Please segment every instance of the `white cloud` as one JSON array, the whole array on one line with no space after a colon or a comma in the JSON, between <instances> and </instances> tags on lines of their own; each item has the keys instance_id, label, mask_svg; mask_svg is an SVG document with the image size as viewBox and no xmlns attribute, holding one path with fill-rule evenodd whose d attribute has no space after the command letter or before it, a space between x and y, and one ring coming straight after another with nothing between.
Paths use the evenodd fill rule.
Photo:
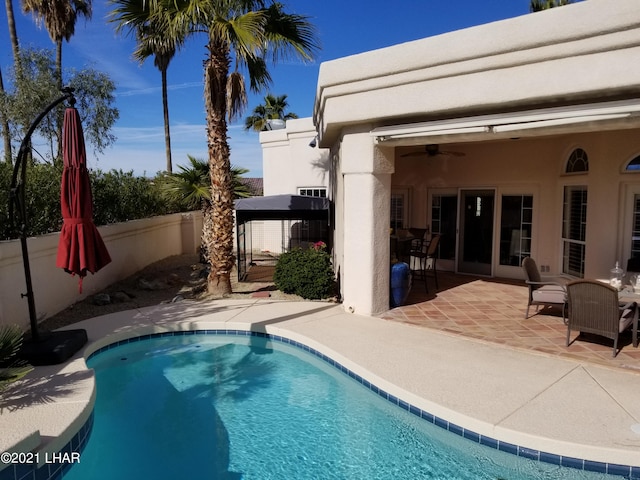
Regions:
<instances>
[{"instance_id":1,"label":"white cloud","mask_svg":"<svg viewBox=\"0 0 640 480\"><path fill-rule=\"evenodd\" d=\"M102 170L121 169L125 171L133 170L134 174L152 176L158 172L164 170L166 162L163 125L152 127L115 127L114 134L119 138L114 145L97 158L88 152L88 168L98 168ZM198 158L207 158L206 133L204 124L171 125L172 163L175 171L178 165L187 165L187 154ZM262 177L262 152L257 134L244 131L241 126L230 126L229 131L229 142L231 150L231 164L251 170L246 176L255 177Z\"/></svg>"},{"instance_id":2,"label":"white cloud","mask_svg":"<svg viewBox=\"0 0 640 480\"><path fill-rule=\"evenodd\" d=\"M161 91L161 85L157 85L157 86L138 89L134 89L116 93L116 96L121 97L135 96L139 95L150 94L154 94ZM167 90L171 91L192 88L196 87L202 90L203 86L202 82L184 82L186 83L168 85Z\"/></svg>"}]
</instances>

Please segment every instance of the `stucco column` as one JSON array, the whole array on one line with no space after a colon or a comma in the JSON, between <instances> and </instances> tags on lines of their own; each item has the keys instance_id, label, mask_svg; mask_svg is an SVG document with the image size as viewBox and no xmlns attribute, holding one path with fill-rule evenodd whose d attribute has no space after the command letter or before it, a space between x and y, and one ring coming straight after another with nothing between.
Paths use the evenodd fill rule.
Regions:
<instances>
[{"instance_id":1,"label":"stucco column","mask_svg":"<svg viewBox=\"0 0 640 480\"><path fill-rule=\"evenodd\" d=\"M341 147L341 157L344 191L344 205L343 209L344 235L343 304L346 310L359 314L368 315L380 313L389 309L389 279L390 257L389 247L390 203L391 175L394 169L392 149L381 149L376 146L373 139L368 132L344 134Z\"/></svg>"}]
</instances>

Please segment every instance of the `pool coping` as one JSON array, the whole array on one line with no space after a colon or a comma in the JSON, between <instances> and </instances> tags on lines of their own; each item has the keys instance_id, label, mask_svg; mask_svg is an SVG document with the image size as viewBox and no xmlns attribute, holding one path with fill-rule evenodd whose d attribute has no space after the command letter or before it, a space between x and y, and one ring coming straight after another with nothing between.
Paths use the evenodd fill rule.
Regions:
<instances>
[{"instance_id":1,"label":"pool coping","mask_svg":"<svg viewBox=\"0 0 640 480\"><path fill-rule=\"evenodd\" d=\"M334 339L340 324L344 330L356 328L351 334L360 339L368 327L367 322L388 332L415 335L417 329L369 317L360 317L347 313L339 306L308 302L277 302L265 300L214 302L206 306L186 303L182 305L160 306L108 315L76 324L73 328L87 328L90 342L85 349L59 371L66 375L74 371L93 372L87 369L85 361L97 352L119 343L129 343L155 335L191 334L195 329L214 334L232 334L260 336L293 345L313 354L342 371L372 391L409 412L449 431L483 445L520 456L558 465L625 476L629 478L640 478L640 454L633 450L602 446L573 444L562 439L535 435L530 432L518 432L453 410L446 405L439 404L395 383L382 372L358 364L358 356L340 347L341 342ZM58 436L41 438L38 446L34 445L39 437L27 428L22 439L10 446L0 444L0 450L21 451L58 452L78 445L78 434L86 435L95 399L95 384L92 373L90 380L85 382L83 394L78 402L73 403L78 415L71 420L63 415L59 420L67 423ZM0 480L30 478L22 465L11 477L7 469L0 469ZM50 367L37 367L34 374L51 375ZM437 335L437 332L421 330L420 335ZM36 408L52 410L50 405L40 405ZM640 382L640 377L636 375L631 381ZM456 339L465 343L469 339ZM368 340L373 342L374 333Z\"/></svg>"}]
</instances>

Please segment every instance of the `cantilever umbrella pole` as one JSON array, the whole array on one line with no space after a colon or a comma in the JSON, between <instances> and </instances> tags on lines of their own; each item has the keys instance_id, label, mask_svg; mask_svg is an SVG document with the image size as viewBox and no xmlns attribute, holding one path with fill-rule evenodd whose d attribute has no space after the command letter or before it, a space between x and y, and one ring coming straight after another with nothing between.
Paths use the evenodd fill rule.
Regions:
<instances>
[{"instance_id":1,"label":"cantilever umbrella pole","mask_svg":"<svg viewBox=\"0 0 640 480\"><path fill-rule=\"evenodd\" d=\"M62 90L64 94L49 105L45 109L34 121L27 132L21 144L14 168L12 178L10 189L9 210L10 214L10 224L15 227L14 218L14 205L16 208L16 212L20 220L20 239L22 251L26 285L27 290L26 294L21 294L22 297L27 297L30 321L32 340L38 340L40 336L38 329L36 311L28 253L27 240L27 225L25 195L26 169L26 156L31 147L31 137L38 125L47 114L59 104L68 99L75 104L75 99L72 88L67 87ZM18 183L18 174L20 174L20 183Z\"/></svg>"}]
</instances>

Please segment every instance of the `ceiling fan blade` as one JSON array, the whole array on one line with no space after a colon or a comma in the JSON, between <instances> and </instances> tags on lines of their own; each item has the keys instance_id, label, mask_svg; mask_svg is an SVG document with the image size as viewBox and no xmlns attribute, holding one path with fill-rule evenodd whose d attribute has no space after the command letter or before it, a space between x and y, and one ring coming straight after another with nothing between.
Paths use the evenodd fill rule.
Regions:
<instances>
[{"instance_id":1,"label":"ceiling fan blade","mask_svg":"<svg viewBox=\"0 0 640 480\"><path fill-rule=\"evenodd\" d=\"M406 153L401 155L401 157L415 157L428 156L429 154L425 151L418 151L416 152L412 152Z\"/></svg>"},{"instance_id":2,"label":"ceiling fan blade","mask_svg":"<svg viewBox=\"0 0 640 480\"><path fill-rule=\"evenodd\" d=\"M409 152L401 155L401 157L418 157L423 156L432 157L436 157L440 155L451 156L457 156L459 157L467 155L461 152L451 151L442 151L439 149L439 145L436 144L424 145L424 150L413 152Z\"/></svg>"},{"instance_id":3,"label":"ceiling fan blade","mask_svg":"<svg viewBox=\"0 0 640 480\"><path fill-rule=\"evenodd\" d=\"M452 151L440 151L439 154L441 154L451 156L461 157L466 156L466 154L462 152Z\"/></svg>"}]
</instances>

